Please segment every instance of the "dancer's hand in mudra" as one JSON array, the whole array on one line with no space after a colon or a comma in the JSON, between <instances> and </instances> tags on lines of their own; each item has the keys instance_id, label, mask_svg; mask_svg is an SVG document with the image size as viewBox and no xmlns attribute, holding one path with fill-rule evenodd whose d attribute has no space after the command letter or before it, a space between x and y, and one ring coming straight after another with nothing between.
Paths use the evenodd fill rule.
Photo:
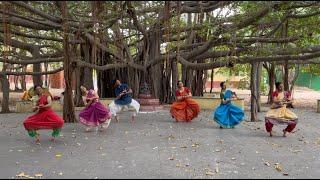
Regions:
<instances>
[{"instance_id":1,"label":"dancer's hand in mudra","mask_svg":"<svg viewBox=\"0 0 320 180\"><path fill-rule=\"evenodd\" d=\"M39 106L35 106L34 108L33 106L33 112L37 111L38 109L39 111Z\"/></svg>"}]
</instances>

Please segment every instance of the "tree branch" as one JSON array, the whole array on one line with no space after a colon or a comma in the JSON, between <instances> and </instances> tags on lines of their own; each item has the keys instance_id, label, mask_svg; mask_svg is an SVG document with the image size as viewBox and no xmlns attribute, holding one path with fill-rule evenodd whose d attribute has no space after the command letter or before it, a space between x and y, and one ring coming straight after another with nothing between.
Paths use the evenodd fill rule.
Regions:
<instances>
[{"instance_id":1,"label":"tree branch","mask_svg":"<svg viewBox=\"0 0 320 180\"><path fill-rule=\"evenodd\" d=\"M58 72L63 71L63 67L50 71L40 72L10 72L6 71L0 72L0 75L10 75L19 76L28 75L37 76L41 75L54 74Z\"/></svg>"}]
</instances>

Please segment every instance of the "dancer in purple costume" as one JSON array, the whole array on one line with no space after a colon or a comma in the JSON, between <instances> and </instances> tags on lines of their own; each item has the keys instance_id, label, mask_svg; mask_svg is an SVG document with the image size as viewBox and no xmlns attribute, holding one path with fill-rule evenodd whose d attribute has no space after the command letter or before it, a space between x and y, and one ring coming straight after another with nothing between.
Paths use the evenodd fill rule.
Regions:
<instances>
[{"instance_id":1,"label":"dancer in purple costume","mask_svg":"<svg viewBox=\"0 0 320 180\"><path fill-rule=\"evenodd\" d=\"M85 105L86 103L85 109L82 110L79 115L79 119L81 123L87 126L86 131L90 131L93 127L95 127L99 126L100 131L102 131L108 127L110 123L111 119L111 111L100 102L99 101L99 97L94 90L90 89L89 92L86 87L82 86L81 85L81 90L83 94L86 98L85 101Z\"/></svg>"}]
</instances>

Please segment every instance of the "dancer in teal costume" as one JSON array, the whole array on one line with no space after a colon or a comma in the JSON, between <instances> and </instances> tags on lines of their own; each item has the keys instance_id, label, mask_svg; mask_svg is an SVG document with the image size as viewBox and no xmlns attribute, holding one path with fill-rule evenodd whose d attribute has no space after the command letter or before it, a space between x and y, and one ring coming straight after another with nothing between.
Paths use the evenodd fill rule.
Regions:
<instances>
[{"instance_id":1,"label":"dancer in teal costume","mask_svg":"<svg viewBox=\"0 0 320 180\"><path fill-rule=\"evenodd\" d=\"M220 83L221 89L220 97L221 99L221 103L219 107L213 112L213 118L220 126L220 128L233 128L246 118L243 117L245 116L244 111L240 108L236 106L231 103L232 99L235 94L230 90L226 90L226 86L224 81Z\"/></svg>"}]
</instances>

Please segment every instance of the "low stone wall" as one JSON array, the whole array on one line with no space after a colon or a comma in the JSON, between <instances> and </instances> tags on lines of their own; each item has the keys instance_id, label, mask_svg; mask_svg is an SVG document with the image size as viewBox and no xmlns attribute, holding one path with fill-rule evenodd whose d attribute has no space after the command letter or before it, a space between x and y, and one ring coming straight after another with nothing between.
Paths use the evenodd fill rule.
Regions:
<instances>
[{"instance_id":1,"label":"low stone wall","mask_svg":"<svg viewBox=\"0 0 320 180\"><path fill-rule=\"evenodd\" d=\"M32 112L33 107L35 106L33 102L31 101L16 101L16 111L17 113L21 113ZM52 103L52 107L54 111L61 111L63 110L63 106L61 105L59 101L53 101Z\"/></svg>"}]
</instances>

